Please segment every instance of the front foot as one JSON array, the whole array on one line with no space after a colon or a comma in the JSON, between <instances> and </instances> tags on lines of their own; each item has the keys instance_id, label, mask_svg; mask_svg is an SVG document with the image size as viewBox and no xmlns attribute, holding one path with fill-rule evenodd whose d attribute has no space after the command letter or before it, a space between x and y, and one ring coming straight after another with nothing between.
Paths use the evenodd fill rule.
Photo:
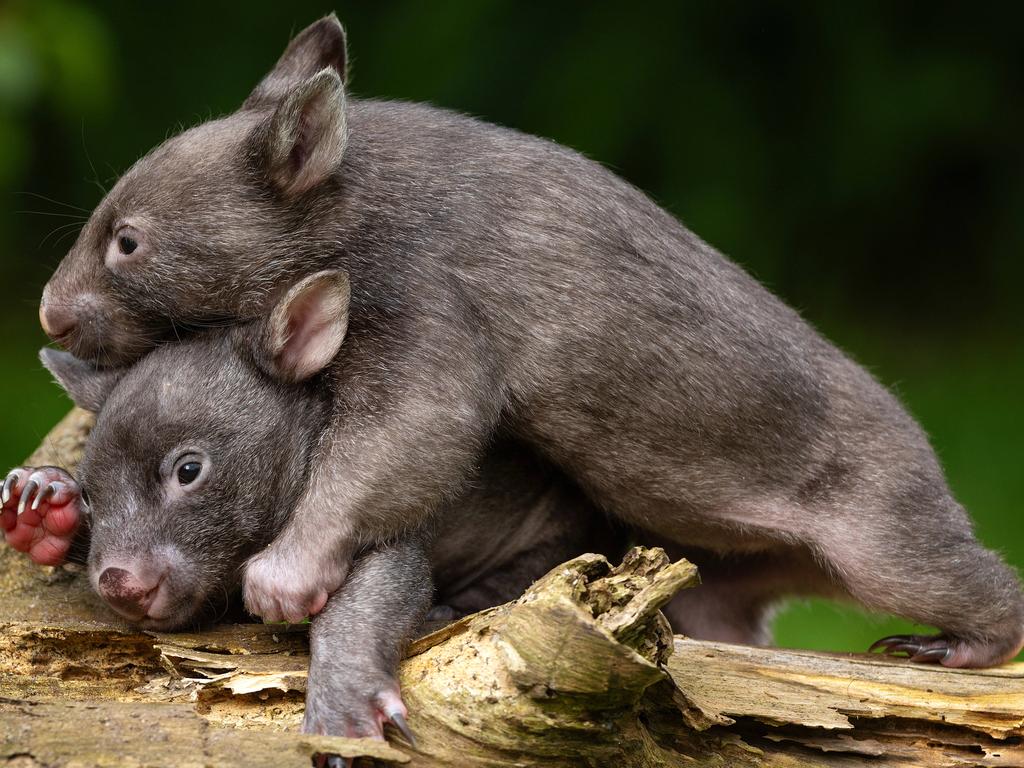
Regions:
<instances>
[{"instance_id":1,"label":"front foot","mask_svg":"<svg viewBox=\"0 0 1024 768\"><path fill-rule=\"evenodd\" d=\"M331 691L331 696L309 695L307 702L302 731L309 734L342 736L350 738L369 738L384 741L384 726L389 723L398 730L409 744L415 748L416 741L407 723L408 711L401 697L397 683L390 680L370 695L357 691Z\"/></svg>"},{"instance_id":2,"label":"front foot","mask_svg":"<svg viewBox=\"0 0 1024 768\"><path fill-rule=\"evenodd\" d=\"M284 547L273 544L249 560L246 566L243 589L246 608L251 614L262 617L265 622L282 622L297 623L322 611L330 595L342 585L350 565L350 557L319 558L294 547Z\"/></svg>"},{"instance_id":3,"label":"front foot","mask_svg":"<svg viewBox=\"0 0 1024 768\"><path fill-rule=\"evenodd\" d=\"M35 468L25 467L10 472L0 490L0 524L10 547L27 554L37 564L56 566L65 562L75 536L85 517L86 512L79 484L63 469L52 467Z\"/></svg>"},{"instance_id":4,"label":"front foot","mask_svg":"<svg viewBox=\"0 0 1024 768\"><path fill-rule=\"evenodd\" d=\"M923 663L938 663L949 668L984 668L996 666L1012 659L1021 649L1021 642L1011 643L995 641L969 640L942 634L928 636L924 635L895 635L884 638L876 642L869 648L869 652L880 650L887 655L905 654L909 661Z\"/></svg>"}]
</instances>

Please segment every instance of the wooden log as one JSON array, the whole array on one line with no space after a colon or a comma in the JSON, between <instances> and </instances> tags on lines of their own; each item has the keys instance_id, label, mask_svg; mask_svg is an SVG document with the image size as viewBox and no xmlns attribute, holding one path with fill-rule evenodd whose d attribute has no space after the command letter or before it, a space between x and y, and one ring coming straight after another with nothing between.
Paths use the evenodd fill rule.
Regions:
<instances>
[{"instance_id":1,"label":"wooden log","mask_svg":"<svg viewBox=\"0 0 1024 768\"><path fill-rule=\"evenodd\" d=\"M314 752L330 752L390 764L422 766L921 766L1024 766L1024 663L986 671L947 670L878 657L752 648L674 638L658 609L681 587L699 587L695 569L687 562L670 563L661 550L635 550L616 568L597 555L584 555L550 572L516 601L467 618L414 642L399 673L419 746L304 736L299 733L309 651L304 626L224 625L193 633L139 633L110 614L76 571L33 567L22 555L0 547L0 759L30 765L308 765ZM91 420L77 412L60 424L31 462L74 467Z\"/></svg>"}]
</instances>

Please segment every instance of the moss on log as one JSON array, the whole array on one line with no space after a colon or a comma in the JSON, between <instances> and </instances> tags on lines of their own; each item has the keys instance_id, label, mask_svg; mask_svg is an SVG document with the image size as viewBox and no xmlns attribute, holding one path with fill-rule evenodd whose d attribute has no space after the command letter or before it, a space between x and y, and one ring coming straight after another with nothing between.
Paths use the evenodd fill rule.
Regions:
<instances>
[{"instance_id":1,"label":"moss on log","mask_svg":"<svg viewBox=\"0 0 1024 768\"><path fill-rule=\"evenodd\" d=\"M532 586L519 600L461 620L412 643L400 673L418 746L300 735L308 651L304 627L225 624L197 633L144 633L115 619L74 569L38 569L19 554L0 546L0 759L14 765L274 765L308 765L316 752L330 752L381 763L420 766L850 766L1024 766L1024 664L985 671L947 670L876 657L749 648L674 638L658 609L679 589L699 586L695 569L687 562L670 563L660 550L634 550L615 568L598 555L585 555L560 566ZM62 422L31 461L36 464L76 464L91 421L78 411Z\"/></svg>"}]
</instances>

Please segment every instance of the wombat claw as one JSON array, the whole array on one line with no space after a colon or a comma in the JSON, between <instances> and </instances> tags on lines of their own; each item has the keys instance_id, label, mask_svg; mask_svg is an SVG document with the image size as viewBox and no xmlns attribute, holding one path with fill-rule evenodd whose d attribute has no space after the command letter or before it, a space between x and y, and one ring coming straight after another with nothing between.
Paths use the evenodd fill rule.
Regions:
<instances>
[{"instance_id":1,"label":"wombat claw","mask_svg":"<svg viewBox=\"0 0 1024 768\"><path fill-rule=\"evenodd\" d=\"M346 768L352 764L352 759L347 759L337 755L320 753L315 756L314 761L315 768Z\"/></svg>"},{"instance_id":2,"label":"wombat claw","mask_svg":"<svg viewBox=\"0 0 1024 768\"><path fill-rule=\"evenodd\" d=\"M417 743L415 737L403 715L397 711L389 715L389 721L402 735L413 749L417 749Z\"/></svg>"},{"instance_id":3,"label":"wombat claw","mask_svg":"<svg viewBox=\"0 0 1024 768\"><path fill-rule=\"evenodd\" d=\"M39 489L40 485L36 480L30 479L23 490L18 505L18 516L21 516L25 511L28 506L28 503Z\"/></svg>"},{"instance_id":4,"label":"wombat claw","mask_svg":"<svg viewBox=\"0 0 1024 768\"><path fill-rule=\"evenodd\" d=\"M41 505L49 501L56 495L67 488L67 484L57 480L50 481L37 479L40 470L36 470L28 479L21 492L17 510L18 517L22 515L28 508L36 512ZM0 495L0 504L5 506L10 502L14 492L18 487L22 475L28 472L24 469L17 469L10 472L4 481Z\"/></svg>"},{"instance_id":5,"label":"wombat claw","mask_svg":"<svg viewBox=\"0 0 1024 768\"><path fill-rule=\"evenodd\" d=\"M413 749L417 749L417 742L403 714L399 712L395 712L386 715L387 721L399 731ZM352 764L352 760L341 757L337 755L328 755L320 754L317 759L316 764L318 768L345 768Z\"/></svg>"},{"instance_id":6,"label":"wombat claw","mask_svg":"<svg viewBox=\"0 0 1024 768\"><path fill-rule=\"evenodd\" d=\"M19 475L17 470L10 472L3 483L2 492L0 492L0 501L4 506L10 501L13 489L16 485L18 481Z\"/></svg>"},{"instance_id":7,"label":"wombat claw","mask_svg":"<svg viewBox=\"0 0 1024 768\"><path fill-rule=\"evenodd\" d=\"M58 489L62 484L54 482L48 484L37 494L33 500L30 508L34 511L39 509L40 505L46 502L50 499L57 493Z\"/></svg>"},{"instance_id":8,"label":"wombat claw","mask_svg":"<svg viewBox=\"0 0 1024 768\"><path fill-rule=\"evenodd\" d=\"M884 655L905 653L911 662L938 663L949 657L953 650L949 638L943 635L930 636L914 635L893 635L881 639L872 644L868 650L869 653L880 649Z\"/></svg>"}]
</instances>

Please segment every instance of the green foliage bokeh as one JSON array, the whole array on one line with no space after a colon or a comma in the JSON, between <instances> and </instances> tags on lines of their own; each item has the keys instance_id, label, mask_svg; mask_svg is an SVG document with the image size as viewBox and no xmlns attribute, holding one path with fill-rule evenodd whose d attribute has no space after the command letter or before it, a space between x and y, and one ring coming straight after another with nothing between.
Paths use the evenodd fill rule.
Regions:
<instances>
[{"instance_id":1,"label":"green foliage bokeh","mask_svg":"<svg viewBox=\"0 0 1024 768\"><path fill-rule=\"evenodd\" d=\"M980 536L1019 567L1024 561L1022 450L1024 361L1020 299L1024 265L1024 63L1020 43L1024 6L1007 4L850 4L799 2L642 2L392 1L341 4L336 9L349 33L355 94L427 101L558 140L610 166L648 192L709 242L744 265L897 391L930 434L958 497L973 513ZM45 340L37 326L36 305L43 284L73 239L78 225L115 177L172 130L233 109L280 53L290 34L332 8L322 3L255 0L240 5L188 2L168 4L65 0L13 0L0 7L0 279L6 301L0 323L4 357L0 386L0 465L19 463L69 405L35 359ZM902 623L810 602L784 611L776 626L782 645L855 651Z\"/></svg>"}]
</instances>

